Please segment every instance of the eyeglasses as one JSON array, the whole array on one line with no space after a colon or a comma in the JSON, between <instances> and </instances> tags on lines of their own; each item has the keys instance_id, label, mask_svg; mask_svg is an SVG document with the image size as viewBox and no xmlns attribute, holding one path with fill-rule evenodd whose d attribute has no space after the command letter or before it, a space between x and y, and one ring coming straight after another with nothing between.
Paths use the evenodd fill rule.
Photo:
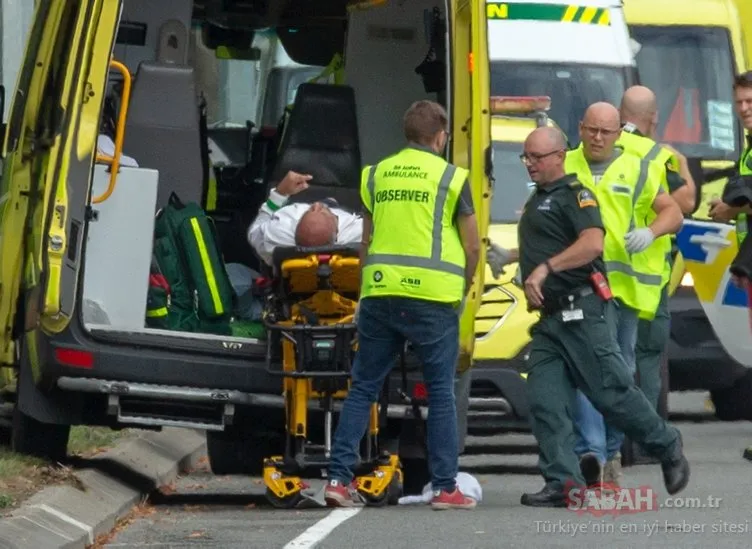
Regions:
<instances>
[{"instance_id":1,"label":"eyeglasses","mask_svg":"<svg viewBox=\"0 0 752 549\"><path fill-rule=\"evenodd\" d=\"M532 153L524 153L520 154L520 160L525 164L530 163L537 162L547 157L557 153L562 152L561 148L547 153L540 154Z\"/></svg>"},{"instance_id":2,"label":"eyeglasses","mask_svg":"<svg viewBox=\"0 0 752 549\"><path fill-rule=\"evenodd\" d=\"M603 137L609 137L615 135L621 131L621 129L612 130L612 129L599 128L585 125L581 126L590 136L595 137L599 134L603 135Z\"/></svg>"}]
</instances>

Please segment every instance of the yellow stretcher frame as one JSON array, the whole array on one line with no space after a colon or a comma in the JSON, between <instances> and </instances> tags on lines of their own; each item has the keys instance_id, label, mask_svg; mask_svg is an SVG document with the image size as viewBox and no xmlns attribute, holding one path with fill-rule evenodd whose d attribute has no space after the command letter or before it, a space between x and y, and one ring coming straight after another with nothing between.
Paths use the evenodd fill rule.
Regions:
<instances>
[{"instance_id":1,"label":"yellow stretcher frame","mask_svg":"<svg viewBox=\"0 0 752 549\"><path fill-rule=\"evenodd\" d=\"M350 386L350 379L346 383L346 389L320 390L316 388L317 373L306 374L305 367L297 363L298 346L303 344L303 338L295 338L295 332L313 328L306 320L304 311L310 311L319 316L319 324L313 327L327 333L327 327L352 332L351 351L357 350L357 339L353 321L357 302L342 294L358 294L360 267L359 258L340 255L336 253L316 253L283 261L280 269L278 285L282 285L283 299L294 301L294 295L310 295L305 299L292 304L288 319L265 321L268 330L280 332L282 341L282 371L277 373L282 376L286 419L286 434L291 442L287 453L295 453L308 439L308 412L310 400L328 401L325 422L325 437L331 432L331 402L345 398ZM376 456L374 447L379 431L379 403L372 403L370 412L366 454L366 459L374 463L372 471L355 479L358 490L368 505L377 506L395 503L402 492L403 477L398 455ZM303 500L302 491L307 486L298 475L288 470L285 461L295 460L296 455L276 456L264 459L263 477L267 498L276 508L294 508ZM327 271L325 289L321 285L321 267ZM337 373L326 372L330 379L337 379ZM330 445L328 438L325 447Z\"/></svg>"},{"instance_id":2,"label":"yellow stretcher frame","mask_svg":"<svg viewBox=\"0 0 752 549\"><path fill-rule=\"evenodd\" d=\"M118 118L114 143L114 154L112 157L100 154L96 154L96 161L110 165L110 177L108 187L102 195L92 198L92 204L98 204L108 199L114 191L120 164L120 160L122 153L126 122L131 90L132 78L128 69L124 64L112 59L110 62L110 68L116 70L122 74L123 78L123 89L120 110Z\"/></svg>"}]
</instances>

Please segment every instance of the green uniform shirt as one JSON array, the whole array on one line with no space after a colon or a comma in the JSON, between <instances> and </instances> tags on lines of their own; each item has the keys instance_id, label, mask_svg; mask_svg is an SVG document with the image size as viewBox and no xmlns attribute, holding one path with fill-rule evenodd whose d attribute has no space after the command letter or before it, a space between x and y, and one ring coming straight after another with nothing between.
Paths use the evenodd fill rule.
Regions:
<instances>
[{"instance_id":1,"label":"green uniform shirt","mask_svg":"<svg viewBox=\"0 0 752 549\"><path fill-rule=\"evenodd\" d=\"M580 183L573 174L566 176L544 187L537 187L526 203L518 227L521 277L524 282L535 268L572 245L576 241L583 230L590 228L599 228L605 231L597 202L593 194ZM544 303L549 305L578 288L589 285L593 267L605 274L606 268L600 256L590 265L548 275L543 286Z\"/></svg>"}]
</instances>

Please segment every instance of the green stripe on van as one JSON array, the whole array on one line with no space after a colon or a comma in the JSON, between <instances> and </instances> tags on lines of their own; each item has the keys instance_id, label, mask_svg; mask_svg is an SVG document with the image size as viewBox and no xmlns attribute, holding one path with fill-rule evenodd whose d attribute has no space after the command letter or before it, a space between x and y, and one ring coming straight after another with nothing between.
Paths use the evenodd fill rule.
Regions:
<instances>
[{"instance_id":1,"label":"green stripe on van","mask_svg":"<svg viewBox=\"0 0 752 549\"><path fill-rule=\"evenodd\" d=\"M560 5L529 3L487 2L487 19L492 20L527 20L571 22L596 25L610 25L610 18L608 9L589 6L568 5L564 4Z\"/></svg>"}]
</instances>

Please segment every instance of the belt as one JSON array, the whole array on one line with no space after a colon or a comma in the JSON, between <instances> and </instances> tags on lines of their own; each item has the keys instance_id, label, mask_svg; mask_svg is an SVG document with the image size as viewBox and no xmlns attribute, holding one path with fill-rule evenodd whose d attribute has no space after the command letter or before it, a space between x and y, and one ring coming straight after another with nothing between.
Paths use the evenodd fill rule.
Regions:
<instances>
[{"instance_id":1,"label":"belt","mask_svg":"<svg viewBox=\"0 0 752 549\"><path fill-rule=\"evenodd\" d=\"M591 286L582 286L567 294L556 298L547 305L545 303L541 312L545 315L551 315L569 307L571 305L575 304L579 299L595 293Z\"/></svg>"}]
</instances>

